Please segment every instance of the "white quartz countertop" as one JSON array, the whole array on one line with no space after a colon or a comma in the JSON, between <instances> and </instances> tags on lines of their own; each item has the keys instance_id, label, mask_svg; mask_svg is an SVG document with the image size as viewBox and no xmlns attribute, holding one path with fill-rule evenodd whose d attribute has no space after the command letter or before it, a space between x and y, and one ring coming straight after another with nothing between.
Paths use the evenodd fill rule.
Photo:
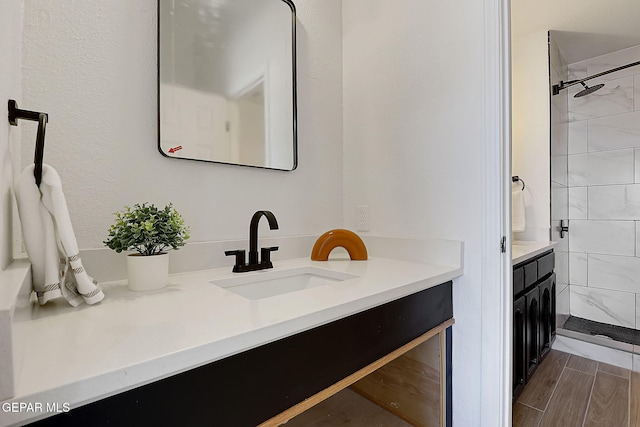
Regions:
<instances>
[{"instance_id":1,"label":"white quartz countertop","mask_svg":"<svg viewBox=\"0 0 640 427\"><path fill-rule=\"evenodd\" d=\"M139 293L129 291L124 281L105 283L103 287L106 297L100 304L75 309L60 301L42 306L32 304L29 319L15 319L13 326L14 337L25 356L15 362L15 397L4 402L21 402L69 404L73 408L264 344L443 283L462 275L462 266L449 266L371 257L368 261L330 260L326 262L315 262L305 258L278 261L273 271L309 266L351 274L358 277L340 282L257 300L249 300L214 285L209 281L238 276L228 267L172 275L168 286L162 290ZM21 424L28 419L32 421L47 414L0 412L0 425ZM244 275L261 275L259 271Z\"/></svg>"},{"instance_id":2,"label":"white quartz countertop","mask_svg":"<svg viewBox=\"0 0 640 427\"><path fill-rule=\"evenodd\" d=\"M557 244L556 242L546 241L514 241L512 244L512 265L515 265L551 249Z\"/></svg>"}]
</instances>

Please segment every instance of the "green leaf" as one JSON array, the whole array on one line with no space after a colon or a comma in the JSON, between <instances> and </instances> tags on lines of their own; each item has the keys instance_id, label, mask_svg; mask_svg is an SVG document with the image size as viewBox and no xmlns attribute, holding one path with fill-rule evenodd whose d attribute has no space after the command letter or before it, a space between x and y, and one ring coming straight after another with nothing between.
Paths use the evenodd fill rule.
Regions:
<instances>
[{"instance_id":1,"label":"green leaf","mask_svg":"<svg viewBox=\"0 0 640 427\"><path fill-rule=\"evenodd\" d=\"M160 210L154 205L146 202L141 205L137 204L132 207L125 206L122 211L114 213L116 219L108 231L108 239L103 242L107 247L118 252L125 250L136 250L143 255L154 255L168 248L177 249L183 246L190 237L190 228L185 226L183 217L170 204Z\"/></svg>"}]
</instances>

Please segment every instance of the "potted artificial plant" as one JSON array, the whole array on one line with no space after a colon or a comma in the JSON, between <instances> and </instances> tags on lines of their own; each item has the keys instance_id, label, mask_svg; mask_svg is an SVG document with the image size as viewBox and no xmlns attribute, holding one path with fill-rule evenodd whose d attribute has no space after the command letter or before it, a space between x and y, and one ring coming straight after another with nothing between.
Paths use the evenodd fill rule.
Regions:
<instances>
[{"instance_id":1,"label":"potted artificial plant","mask_svg":"<svg viewBox=\"0 0 640 427\"><path fill-rule=\"evenodd\" d=\"M182 216L169 204L163 209L158 209L155 205L146 203L137 204L132 207L125 206L124 210L115 213L116 220L109 230L109 238L104 242L106 246L118 253L125 251L137 251L127 257L127 267L129 283L129 289L133 291L142 291L160 289L168 284L168 250L172 249L176 250L185 245L185 241L189 238L189 229L184 223Z\"/></svg>"}]
</instances>

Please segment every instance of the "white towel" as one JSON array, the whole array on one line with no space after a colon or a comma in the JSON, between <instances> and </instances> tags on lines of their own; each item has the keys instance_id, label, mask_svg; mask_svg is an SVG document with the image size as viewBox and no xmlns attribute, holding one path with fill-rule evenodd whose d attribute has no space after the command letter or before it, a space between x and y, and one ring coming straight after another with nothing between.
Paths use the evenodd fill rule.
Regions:
<instances>
[{"instance_id":1,"label":"white towel","mask_svg":"<svg viewBox=\"0 0 640 427\"><path fill-rule=\"evenodd\" d=\"M520 182L518 182L512 185L512 232L521 232L525 231L526 224L525 215L524 190L523 192Z\"/></svg>"},{"instance_id":2,"label":"white towel","mask_svg":"<svg viewBox=\"0 0 640 427\"><path fill-rule=\"evenodd\" d=\"M40 188L36 186L33 174L34 165L27 166L18 177L14 187L26 250L32 265L33 288L40 304L44 304L50 300L62 296L74 307L82 303L94 304L104 299L104 294L95 280L88 276L82 265L76 241L58 174L51 166L44 164L42 174L42 180Z\"/></svg>"}]
</instances>

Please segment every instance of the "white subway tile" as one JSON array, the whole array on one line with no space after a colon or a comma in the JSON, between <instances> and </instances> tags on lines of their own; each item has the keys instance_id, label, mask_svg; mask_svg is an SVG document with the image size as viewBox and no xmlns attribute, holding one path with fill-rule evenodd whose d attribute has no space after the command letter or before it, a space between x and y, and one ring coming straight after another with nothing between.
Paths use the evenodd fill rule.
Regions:
<instances>
[{"instance_id":1,"label":"white subway tile","mask_svg":"<svg viewBox=\"0 0 640 427\"><path fill-rule=\"evenodd\" d=\"M551 180L555 182L564 186L568 185L568 157L570 156L564 155L558 156L551 156Z\"/></svg>"},{"instance_id":2,"label":"white subway tile","mask_svg":"<svg viewBox=\"0 0 640 427\"><path fill-rule=\"evenodd\" d=\"M640 220L640 184L634 184L630 185L594 186L588 188L588 219L594 219L625 220Z\"/></svg>"},{"instance_id":3,"label":"white subway tile","mask_svg":"<svg viewBox=\"0 0 640 427\"><path fill-rule=\"evenodd\" d=\"M574 252L569 252L569 267L570 271L569 275L570 283L583 286L587 286L588 282L588 259L586 253Z\"/></svg>"},{"instance_id":4,"label":"white subway tile","mask_svg":"<svg viewBox=\"0 0 640 427\"><path fill-rule=\"evenodd\" d=\"M556 296L558 296L563 292L568 289L569 284L562 284L558 282L556 284Z\"/></svg>"},{"instance_id":5,"label":"white subway tile","mask_svg":"<svg viewBox=\"0 0 640 427\"><path fill-rule=\"evenodd\" d=\"M618 256L610 255L588 254L588 287L604 288L612 290L629 292L640 293L640 258L633 256Z\"/></svg>"},{"instance_id":6,"label":"white subway tile","mask_svg":"<svg viewBox=\"0 0 640 427\"><path fill-rule=\"evenodd\" d=\"M634 182L636 183L640 183L640 149L638 148L634 150Z\"/></svg>"},{"instance_id":7,"label":"white subway tile","mask_svg":"<svg viewBox=\"0 0 640 427\"><path fill-rule=\"evenodd\" d=\"M559 124L564 124L568 123L569 114L568 107L568 94L566 90L562 90L559 94L551 96L550 111L550 121L552 125L552 131L554 130L553 128Z\"/></svg>"},{"instance_id":8,"label":"white subway tile","mask_svg":"<svg viewBox=\"0 0 640 427\"><path fill-rule=\"evenodd\" d=\"M621 150L568 155L568 181L570 187L579 186L599 185L622 184L630 184L635 182L635 161L633 148Z\"/></svg>"},{"instance_id":9,"label":"white subway tile","mask_svg":"<svg viewBox=\"0 0 640 427\"><path fill-rule=\"evenodd\" d=\"M568 191L569 201L569 219L587 219L587 191L588 187L570 187Z\"/></svg>"},{"instance_id":10,"label":"white subway tile","mask_svg":"<svg viewBox=\"0 0 640 427\"><path fill-rule=\"evenodd\" d=\"M555 258L555 267L554 271L556 275L557 286L561 286L563 287L568 284L569 280L569 253L562 251L556 251Z\"/></svg>"},{"instance_id":11,"label":"white subway tile","mask_svg":"<svg viewBox=\"0 0 640 427\"><path fill-rule=\"evenodd\" d=\"M579 121L574 121L569 123L569 129L568 152L570 154L587 153L587 125L588 121L584 120Z\"/></svg>"},{"instance_id":12,"label":"white subway tile","mask_svg":"<svg viewBox=\"0 0 640 427\"><path fill-rule=\"evenodd\" d=\"M610 81L604 81L600 79L595 79L587 82L589 86L594 86L600 83L605 83L605 86L599 90L591 94L577 98L573 96L584 88L580 85L576 85L568 88L568 97L569 121L583 120L596 118L616 114L620 114L626 112L630 112L634 110L634 102L633 98L634 88L633 76L623 78Z\"/></svg>"},{"instance_id":13,"label":"white subway tile","mask_svg":"<svg viewBox=\"0 0 640 427\"><path fill-rule=\"evenodd\" d=\"M550 241L556 242L555 251L562 251L569 252L569 236L565 233L563 239L560 235L559 231L560 221L558 220L554 220L551 222L550 235Z\"/></svg>"},{"instance_id":14,"label":"white subway tile","mask_svg":"<svg viewBox=\"0 0 640 427\"><path fill-rule=\"evenodd\" d=\"M565 155L568 154L569 128L569 124L565 121L560 120L558 123L552 123L551 128L551 146L550 148L552 157L553 156Z\"/></svg>"},{"instance_id":15,"label":"white subway tile","mask_svg":"<svg viewBox=\"0 0 640 427\"><path fill-rule=\"evenodd\" d=\"M636 321L635 308L635 295L632 293L572 285L570 287L570 307L571 315L599 322L631 328L635 328Z\"/></svg>"},{"instance_id":16,"label":"white subway tile","mask_svg":"<svg viewBox=\"0 0 640 427\"><path fill-rule=\"evenodd\" d=\"M557 315L570 315L570 290L569 292L570 287L566 286L557 294L556 301L556 311Z\"/></svg>"},{"instance_id":17,"label":"white subway tile","mask_svg":"<svg viewBox=\"0 0 640 427\"><path fill-rule=\"evenodd\" d=\"M633 78L633 100L634 110L638 111L639 109L640 111L640 74L636 74Z\"/></svg>"},{"instance_id":18,"label":"white subway tile","mask_svg":"<svg viewBox=\"0 0 640 427\"><path fill-rule=\"evenodd\" d=\"M558 184L552 181L551 186L551 219L556 220L567 219L569 214L568 210L569 204L568 188L564 186Z\"/></svg>"},{"instance_id":19,"label":"white subway tile","mask_svg":"<svg viewBox=\"0 0 640 427\"><path fill-rule=\"evenodd\" d=\"M640 147L640 111L631 112L588 120L588 151L598 151L611 150Z\"/></svg>"},{"instance_id":20,"label":"white subway tile","mask_svg":"<svg viewBox=\"0 0 640 427\"><path fill-rule=\"evenodd\" d=\"M584 252L592 254L601 254L635 256L635 221L629 221L578 220L570 220L569 244L570 252Z\"/></svg>"}]
</instances>

